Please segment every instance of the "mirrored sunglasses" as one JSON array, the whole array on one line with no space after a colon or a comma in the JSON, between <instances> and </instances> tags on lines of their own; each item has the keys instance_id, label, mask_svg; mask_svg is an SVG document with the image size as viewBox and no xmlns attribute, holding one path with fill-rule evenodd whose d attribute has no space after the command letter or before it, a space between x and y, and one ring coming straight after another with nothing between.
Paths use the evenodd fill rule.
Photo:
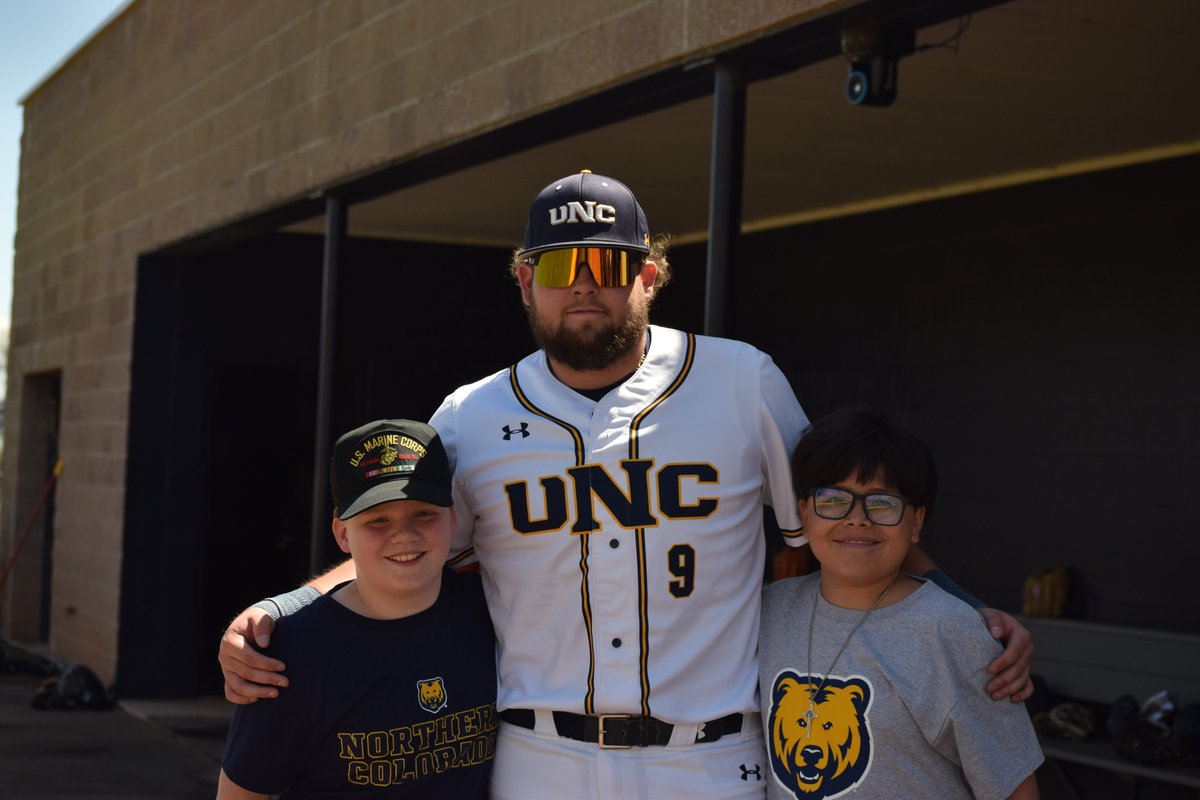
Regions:
<instances>
[{"instance_id":1,"label":"mirrored sunglasses","mask_svg":"<svg viewBox=\"0 0 1200 800\"><path fill-rule=\"evenodd\" d=\"M872 523L885 526L899 525L909 501L900 496L886 493L858 494L844 489L829 487L817 487L810 492L815 513L824 519L837 520L843 519L849 515L856 501L862 502L865 515Z\"/></svg>"},{"instance_id":2,"label":"mirrored sunglasses","mask_svg":"<svg viewBox=\"0 0 1200 800\"><path fill-rule=\"evenodd\" d=\"M597 285L604 288L623 287L629 285L640 272L646 254L614 248L566 248L546 251L529 256L524 261L534 268L534 280L538 285L548 288L566 288L573 285L581 269L589 270Z\"/></svg>"}]
</instances>

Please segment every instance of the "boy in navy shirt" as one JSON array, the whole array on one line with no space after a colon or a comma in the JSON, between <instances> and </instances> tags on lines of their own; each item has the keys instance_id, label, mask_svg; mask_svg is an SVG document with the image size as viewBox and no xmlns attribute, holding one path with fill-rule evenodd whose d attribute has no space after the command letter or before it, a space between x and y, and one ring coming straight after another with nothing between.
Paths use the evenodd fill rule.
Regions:
<instances>
[{"instance_id":1,"label":"boy in navy shirt","mask_svg":"<svg viewBox=\"0 0 1200 800\"><path fill-rule=\"evenodd\" d=\"M445 568L454 524L449 463L438 435L426 424L406 420L380 420L346 433L336 442L331 465L331 484L336 505L332 528L339 547L354 557L358 576L321 597L313 590L310 604L280 620L267 653L288 663L290 686L275 702L238 706L228 735L217 799L358 797L485 798L494 753L496 724L495 640L478 575L453 573Z\"/></svg>"}]
</instances>

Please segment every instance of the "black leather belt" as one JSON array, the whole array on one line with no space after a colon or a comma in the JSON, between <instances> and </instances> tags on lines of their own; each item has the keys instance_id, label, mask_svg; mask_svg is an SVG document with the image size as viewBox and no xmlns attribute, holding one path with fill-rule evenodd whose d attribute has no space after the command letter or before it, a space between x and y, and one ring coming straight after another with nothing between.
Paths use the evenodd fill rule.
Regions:
<instances>
[{"instance_id":1,"label":"black leather belt","mask_svg":"<svg viewBox=\"0 0 1200 800\"><path fill-rule=\"evenodd\" d=\"M602 749L626 749L634 747L663 746L670 742L674 725L654 718L624 714L584 715L570 712L553 711L553 718L558 735L580 741L598 744ZM740 732L743 725L743 714L735 713L700 725L695 743L717 742L723 735ZM499 713L503 721L531 730L535 728L535 712L531 709L505 709Z\"/></svg>"}]
</instances>

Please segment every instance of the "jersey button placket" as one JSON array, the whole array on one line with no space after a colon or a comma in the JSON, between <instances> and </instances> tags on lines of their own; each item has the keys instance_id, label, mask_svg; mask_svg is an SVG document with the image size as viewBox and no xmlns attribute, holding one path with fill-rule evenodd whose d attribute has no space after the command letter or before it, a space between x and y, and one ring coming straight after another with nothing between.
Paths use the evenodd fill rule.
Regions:
<instances>
[{"instance_id":1,"label":"jersey button placket","mask_svg":"<svg viewBox=\"0 0 1200 800\"><path fill-rule=\"evenodd\" d=\"M637 642L639 637L636 566L630 559L637 558L632 529L623 529L604 504L593 494L595 521L600 525L590 559L589 580L596 647L596 709L601 710L638 702L641 684ZM628 419L615 419L612 411L599 410L594 417L587 463L602 465L622 494L629 494L629 476L621 466L622 459L628 457ZM621 441L620 452L613 453L612 440Z\"/></svg>"}]
</instances>

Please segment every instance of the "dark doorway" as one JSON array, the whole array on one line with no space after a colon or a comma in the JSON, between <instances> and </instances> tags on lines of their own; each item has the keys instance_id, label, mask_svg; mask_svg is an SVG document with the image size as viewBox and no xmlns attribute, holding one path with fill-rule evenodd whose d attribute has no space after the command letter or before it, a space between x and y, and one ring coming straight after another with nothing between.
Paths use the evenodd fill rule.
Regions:
<instances>
[{"instance_id":1,"label":"dark doorway","mask_svg":"<svg viewBox=\"0 0 1200 800\"><path fill-rule=\"evenodd\" d=\"M294 587L308 577L322 237L276 234L199 255L141 260L133 365L119 663L120 692L127 697L178 697L221 692L215 656L218 639L230 617L257 599ZM509 366L532 349L518 292L506 273L509 250L358 239L346 242L339 276L331 430L336 434L378 417L428 418L446 394L458 386ZM330 536L322 538L327 564L342 557Z\"/></svg>"},{"instance_id":2,"label":"dark doorway","mask_svg":"<svg viewBox=\"0 0 1200 800\"><path fill-rule=\"evenodd\" d=\"M12 636L20 640L44 642L49 640L52 608L54 507L55 503L54 477L58 454L62 378L59 371L26 376L22 383L16 506L13 548L3 563L6 577L0 577L0 585L8 583L9 598L22 598L20 602L10 602L11 608L37 609L35 613L10 620L8 627Z\"/></svg>"},{"instance_id":3,"label":"dark doorway","mask_svg":"<svg viewBox=\"0 0 1200 800\"><path fill-rule=\"evenodd\" d=\"M220 678L215 661L215 645L230 616L263 594L263 587L285 586L301 578L306 563L311 465L321 250L319 238L276 235L190 258L143 259L139 269L131 402L118 682L124 696L185 696L219 690Z\"/></svg>"}]
</instances>

